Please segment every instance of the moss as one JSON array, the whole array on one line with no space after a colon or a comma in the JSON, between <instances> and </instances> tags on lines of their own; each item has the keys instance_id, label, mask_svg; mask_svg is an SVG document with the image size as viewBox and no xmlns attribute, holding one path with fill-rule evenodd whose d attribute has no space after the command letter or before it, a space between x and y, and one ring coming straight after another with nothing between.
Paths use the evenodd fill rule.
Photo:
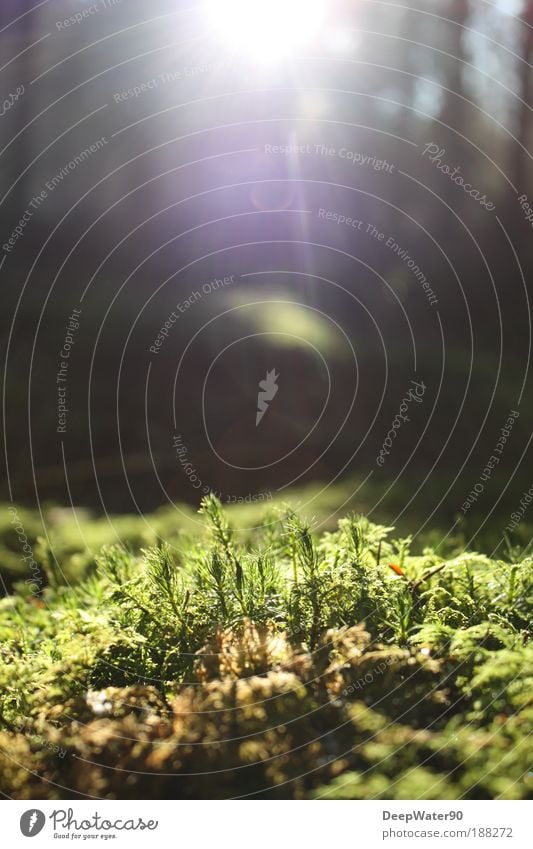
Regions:
<instances>
[{"instance_id":1,"label":"moss","mask_svg":"<svg viewBox=\"0 0 533 849\"><path fill-rule=\"evenodd\" d=\"M340 521L338 529L318 536L291 509L272 514L250 536L242 535L212 497L202 511L208 526L202 538L181 539L180 550L160 544L139 553L119 546L105 547L78 581L67 587L50 565L47 586L35 597L24 588L0 602L0 787L13 798L225 798L241 796L292 798L530 798L532 649L530 643L531 598L530 561L508 563L465 552L445 562L432 551L412 557L408 539L395 540L390 529L353 516ZM400 574L387 564L401 560Z\"/></svg>"}]
</instances>

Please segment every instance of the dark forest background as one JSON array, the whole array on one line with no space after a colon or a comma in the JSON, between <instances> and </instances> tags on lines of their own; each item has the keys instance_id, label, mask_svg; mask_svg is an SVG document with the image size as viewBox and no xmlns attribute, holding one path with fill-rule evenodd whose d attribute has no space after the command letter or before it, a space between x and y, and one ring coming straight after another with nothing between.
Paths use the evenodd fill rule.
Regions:
<instances>
[{"instance_id":1,"label":"dark forest background","mask_svg":"<svg viewBox=\"0 0 533 849\"><path fill-rule=\"evenodd\" d=\"M532 482L530 376L532 229L517 198L533 198L531 158L531 66L533 47L533 2L420 1L412 10L397 2L331 3L331 29L306 54L257 72L206 34L202 14L183 3L123 1L62 32L55 24L85 6L81 3L1 1L0 20L1 100L24 84L25 94L0 118L0 185L2 244L8 239L35 195L78 154L103 136L107 143L48 194L1 267L5 458L0 497L23 503L75 504L112 512L147 511L169 502L198 503L201 496L176 453L175 438L180 436L198 481L228 498L264 493L282 495L289 486L366 480L371 490L421 513L452 522L483 471L512 409L521 412L498 465L473 509L506 517ZM57 434L57 373L68 320L74 308L82 311L68 370L67 433ZM269 154L265 146L290 144L342 148L394 164L393 172L354 164L339 156ZM382 469L375 460L412 379L425 384L424 402L413 407ZM149 350L172 311L207 283L234 275L234 282L204 295L182 314L156 355ZM495 204L491 212L463 191L422 152L430 142L445 152L440 158ZM438 300L433 306L407 263L366 230L368 223L395 240L423 272ZM255 422L259 381L273 367L279 375L279 392L259 428ZM362 231L319 217L320 208L363 221ZM116 103L116 95L162 75L167 82Z\"/></svg>"}]
</instances>

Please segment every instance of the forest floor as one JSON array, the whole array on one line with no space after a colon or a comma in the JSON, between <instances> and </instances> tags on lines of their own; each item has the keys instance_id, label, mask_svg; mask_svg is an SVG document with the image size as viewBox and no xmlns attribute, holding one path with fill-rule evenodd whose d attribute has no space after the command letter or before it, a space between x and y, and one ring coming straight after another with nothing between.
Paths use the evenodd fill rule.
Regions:
<instances>
[{"instance_id":1,"label":"forest floor","mask_svg":"<svg viewBox=\"0 0 533 849\"><path fill-rule=\"evenodd\" d=\"M315 533L291 507L264 506L253 528L244 513L225 512L214 497L207 498L198 518L191 512L172 533L163 534L168 517L122 518L115 530L122 543L111 544L100 520L77 517L85 547L65 533L56 542L32 539L33 516L21 509L0 535L8 593L0 602L0 792L11 798L313 798L388 799L531 798L533 794L533 744L532 557L508 548L499 560L457 547L444 553L428 544L415 554L410 539L353 514L340 520L336 528ZM30 539L30 571L17 576L12 534Z\"/></svg>"}]
</instances>

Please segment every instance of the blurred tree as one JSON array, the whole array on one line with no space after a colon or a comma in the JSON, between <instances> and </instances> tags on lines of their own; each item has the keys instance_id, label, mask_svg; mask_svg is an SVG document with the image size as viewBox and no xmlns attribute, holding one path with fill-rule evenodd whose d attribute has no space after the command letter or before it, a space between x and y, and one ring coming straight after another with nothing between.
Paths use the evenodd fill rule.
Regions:
<instances>
[{"instance_id":1,"label":"blurred tree","mask_svg":"<svg viewBox=\"0 0 533 849\"><path fill-rule=\"evenodd\" d=\"M470 5L469 0L451 0L448 16L451 23L449 30L449 52L453 57L448 68L447 85L449 91L445 99L442 115L442 120L461 131L464 126L466 106L464 95L465 41L464 36L470 14Z\"/></svg>"},{"instance_id":2,"label":"blurred tree","mask_svg":"<svg viewBox=\"0 0 533 849\"><path fill-rule=\"evenodd\" d=\"M517 151L513 151L513 164L514 184L519 193L527 190L527 176L529 162L528 149L532 90L531 83L531 65L533 57L533 0L526 0L525 8L522 14L523 23L521 37L521 47L522 53L519 64L519 72L520 88L519 93L521 100L518 119L517 138L521 146Z\"/></svg>"},{"instance_id":3,"label":"blurred tree","mask_svg":"<svg viewBox=\"0 0 533 849\"><path fill-rule=\"evenodd\" d=\"M468 126L469 106L466 100L464 81L466 64L465 47L465 33L469 22L470 12L470 0L451 0L448 15L450 21L449 28L448 52L454 57L449 60L446 75L447 79L446 84L447 90L440 118L446 125L464 136L469 137ZM457 206L457 194L453 183L449 180L445 185L444 198L448 204ZM462 149L463 171L469 170L469 145L464 145ZM457 138L454 133L454 138L450 139L450 145L456 142ZM464 205L466 201L466 196L459 201Z\"/></svg>"}]
</instances>

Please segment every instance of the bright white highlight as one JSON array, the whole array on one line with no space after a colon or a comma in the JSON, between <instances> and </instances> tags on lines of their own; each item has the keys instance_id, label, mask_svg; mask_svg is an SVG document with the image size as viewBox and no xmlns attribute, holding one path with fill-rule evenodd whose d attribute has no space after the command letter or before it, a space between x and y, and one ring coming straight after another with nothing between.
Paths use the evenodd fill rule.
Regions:
<instances>
[{"instance_id":1,"label":"bright white highlight","mask_svg":"<svg viewBox=\"0 0 533 849\"><path fill-rule=\"evenodd\" d=\"M212 0L207 4L212 26L217 35L230 49L261 62L275 61L295 53L319 34L325 15L325 0Z\"/></svg>"}]
</instances>

